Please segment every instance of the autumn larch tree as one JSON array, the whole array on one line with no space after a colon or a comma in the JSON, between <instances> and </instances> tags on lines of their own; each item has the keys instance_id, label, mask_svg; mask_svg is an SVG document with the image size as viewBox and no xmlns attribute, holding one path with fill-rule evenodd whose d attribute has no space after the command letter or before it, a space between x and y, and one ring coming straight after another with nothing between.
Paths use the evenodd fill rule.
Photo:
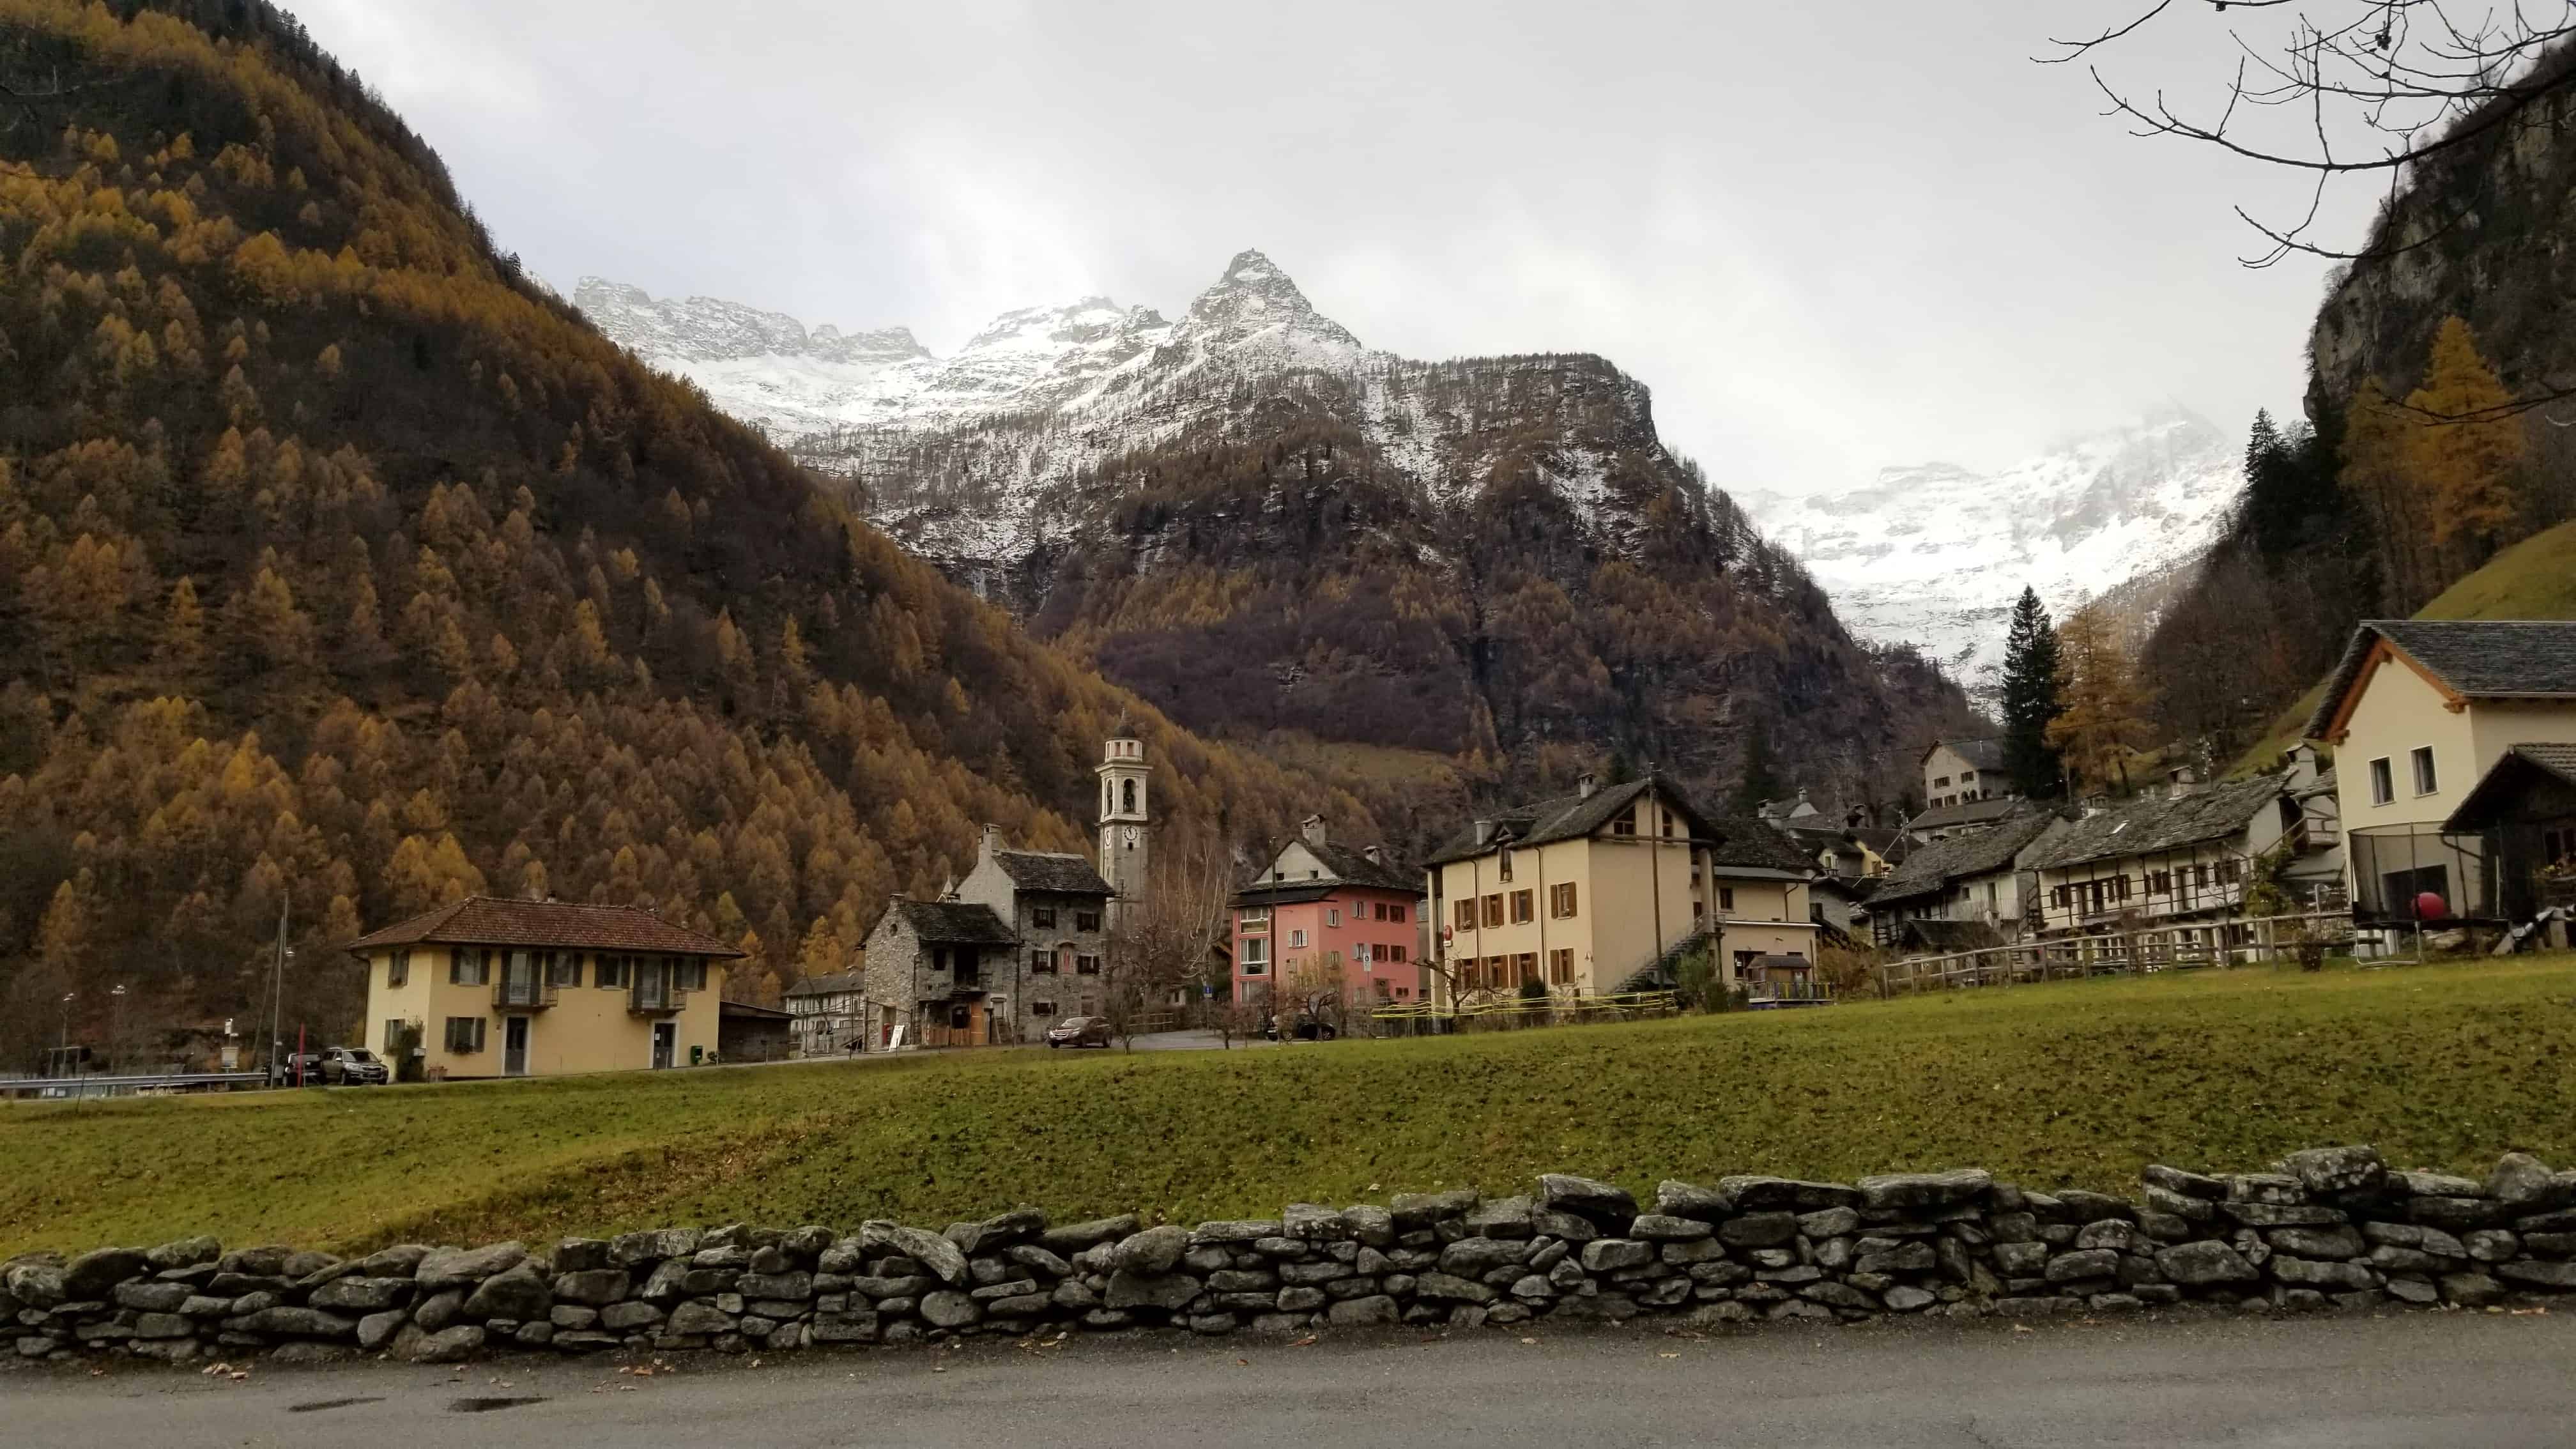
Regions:
<instances>
[{"instance_id":1,"label":"autumn larch tree","mask_svg":"<svg viewBox=\"0 0 2576 1449\"><path fill-rule=\"evenodd\" d=\"M2152 733L2146 718L2146 701L2114 621L2096 602L2076 609L2058 632L2060 713L2045 727L2044 742L2061 754L2070 776L2092 791L2106 791L2125 783L2128 756L2148 742Z\"/></svg>"}]
</instances>

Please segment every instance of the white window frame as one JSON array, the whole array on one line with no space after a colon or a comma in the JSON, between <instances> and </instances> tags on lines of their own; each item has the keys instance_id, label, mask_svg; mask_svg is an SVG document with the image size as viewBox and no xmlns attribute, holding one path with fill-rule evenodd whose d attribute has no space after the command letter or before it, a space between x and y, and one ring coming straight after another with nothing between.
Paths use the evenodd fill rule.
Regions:
<instances>
[{"instance_id":1,"label":"white window frame","mask_svg":"<svg viewBox=\"0 0 2576 1449\"><path fill-rule=\"evenodd\" d=\"M1243 975L1258 975L1266 972L1269 961L1268 949L1270 940L1265 936L1252 936L1242 939L1242 961Z\"/></svg>"},{"instance_id":2,"label":"white window frame","mask_svg":"<svg viewBox=\"0 0 2576 1449\"><path fill-rule=\"evenodd\" d=\"M2439 777L2434 748L2428 745L2414 748L2410 753L2410 765L2415 794L2419 798L2439 794Z\"/></svg>"},{"instance_id":3,"label":"white window frame","mask_svg":"<svg viewBox=\"0 0 2576 1449\"><path fill-rule=\"evenodd\" d=\"M1308 945L1307 932L1304 928L1293 928L1290 932L1289 948L1294 949L1302 949Z\"/></svg>"},{"instance_id":4,"label":"white window frame","mask_svg":"<svg viewBox=\"0 0 2576 1449\"><path fill-rule=\"evenodd\" d=\"M2369 760L2367 770L2372 806L2385 806L2393 803L2394 797L2393 763L2390 757L2380 757Z\"/></svg>"}]
</instances>

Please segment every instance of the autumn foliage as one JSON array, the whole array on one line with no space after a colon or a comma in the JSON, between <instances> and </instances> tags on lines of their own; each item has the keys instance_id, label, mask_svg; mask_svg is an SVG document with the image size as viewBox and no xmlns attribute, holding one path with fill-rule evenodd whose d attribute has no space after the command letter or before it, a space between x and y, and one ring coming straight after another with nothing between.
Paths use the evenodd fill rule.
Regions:
<instances>
[{"instance_id":1,"label":"autumn foliage","mask_svg":"<svg viewBox=\"0 0 2576 1449\"><path fill-rule=\"evenodd\" d=\"M929 890L969 860L982 822L1038 847L1080 845L1099 739L1128 701L862 526L778 452L606 341L490 243L425 145L271 6L233 1L0 0L0 79L31 100L0 118L0 759L0 1065L53 1038L66 992L71 1034L104 1040L109 984L129 986L128 1014L163 1027L251 1010L282 906L297 950L286 1016L336 1034L356 1021L356 977L332 948L364 928L472 891L648 903L750 950L742 985L765 996L806 970L839 969L890 892ZM1195 740L1139 710L1173 831L1256 836L1317 806L1366 819L1272 766Z\"/></svg>"}]
</instances>

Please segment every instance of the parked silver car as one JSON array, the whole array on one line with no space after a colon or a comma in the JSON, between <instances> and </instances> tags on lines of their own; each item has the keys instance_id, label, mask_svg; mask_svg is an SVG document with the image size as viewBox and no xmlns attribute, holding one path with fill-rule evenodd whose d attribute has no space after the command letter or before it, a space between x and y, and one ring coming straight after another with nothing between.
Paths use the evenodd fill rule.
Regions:
<instances>
[{"instance_id":1,"label":"parked silver car","mask_svg":"<svg viewBox=\"0 0 2576 1449\"><path fill-rule=\"evenodd\" d=\"M332 1047L323 1052L320 1067L321 1078L326 1084L347 1086L384 1085L391 1081L391 1072L387 1063L365 1048L345 1047Z\"/></svg>"}]
</instances>

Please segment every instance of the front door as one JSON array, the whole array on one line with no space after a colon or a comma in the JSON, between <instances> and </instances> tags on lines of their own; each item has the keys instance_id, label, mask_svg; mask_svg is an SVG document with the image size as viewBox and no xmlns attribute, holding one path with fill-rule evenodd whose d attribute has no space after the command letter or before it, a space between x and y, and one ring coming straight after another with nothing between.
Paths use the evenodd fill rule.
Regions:
<instances>
[{"instance_id":1,"label":"front door","mask_svg":"<svg viewBox=\"0 0 2576 1449\"><path fill-rule=\"evenodd\" d=\"M527 1074L530 1018L514 1016L505 1018L505 1036L504 1069L505 1075L515 1076Z\"/></svg>"},{"instance_id":2,"label":"front door","mask_svg":"<svg viewBox=\"0 0 2576 1449\"><path fill-rule=\"evenodd\" d=\"M655 1023L653 1028L652 1067L657 1070L674 1067L676 1059L676 1023L665 1021Z\"/></svg>"}]
</instances>

